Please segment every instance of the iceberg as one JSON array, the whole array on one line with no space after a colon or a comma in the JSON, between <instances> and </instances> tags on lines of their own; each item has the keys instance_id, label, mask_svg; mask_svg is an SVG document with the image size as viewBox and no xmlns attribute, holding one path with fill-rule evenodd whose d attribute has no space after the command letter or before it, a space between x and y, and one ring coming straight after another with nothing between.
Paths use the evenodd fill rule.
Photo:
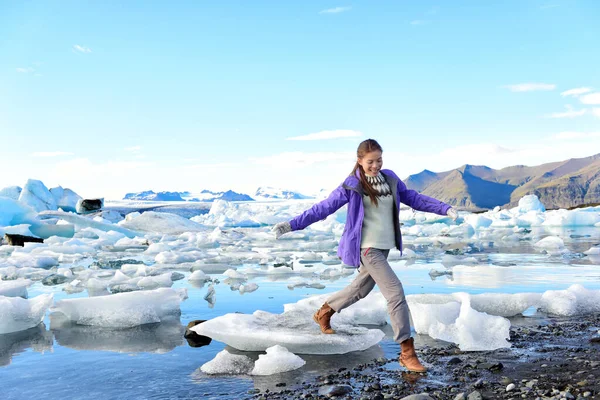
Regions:
<instances>
[{"instance_id":1,"label":"iceberg","mask_svg":"<svg viewBox=\"0 0 600 400\"><path fill-rule=\"evenodd\" d=\"M143 234L115 224L100 222L72 213L60 211L43 211L38 214L41 218L56 217L71 223L81 228L93 228L98 230L107 232L112 231L120 233L130 238L134 238L136 236L143 236Z\"/></svg>"},{"instance_id":2,"label":"iceberg","mask_svg":"<svg viewBox=\"0 0 600 400\"><path fill-rule=\"evenodd\" d=\"M119 223L120 226L134 231L149 232L153 232L165 234L179 234L189 232L207 231L208 229L203 225L175 214L161 212L147 211L133 218L127 218Z\"/></svg>"},{"instance_id":3,"label":"iceberg","mask_svg":"<svg viewBox=\"0 0 600 400\"><path fill-rule=\"evenodd\" d=\"M227 350L223 350L217 354L214 359L206 363L200 367L201 371L207 374L229 374L234 375L247 374L253 369L253 361L248 357L244 355L238 355L229 353Z\"/></svg>"},{"instance_id":4,"label":"iceberg","mask_svg":"<svg viewBox=\"0 0 600 400\"><path fill-rule=\"evenodd\" d=\"M0 334L16 332L35 327L42 322L45 315L53 300L53 294L43 294L30 299L25 299L18 297L10 297L0 296Z\"/></svg>"},{"instance_id":5,"label":"iceberg","mask_svg":"<svg viewBox=\"0 0 600 400\"><path fill-rule=\"evenodd\" d=\"M45 185L40 180L29 179L21 191L19 198L19 202L27 205L34 209L37 212L48 210L57 210L57 204L55 198Z\"/></svg>"},{"instance_id":6,"label":"iceberg","mask_svg":"<svg viewBox=\"0 0 600 400\"><path fill-rule=\"evenodd\" d=\"M289 311L279 314L274 314L259 310L250 315L231 313L207 321L192 328L197 333L225 343L237 349L247 351L264 351L268 348L277 345L283 346L293 353L302 354L342 354L354 351L365 350L379 343L385 335L381 330L347 325L335 325L336 335L323 335L312 319L312 313Z\"/></svg>"},{"instance_id":7,"label":"iceberg","mask_svg":"<svg viewBox=\"0 0 600 400\"><path fill-rule=\"evenodd\" d=\"M50 311L64 314L66 318L77 324L98 326L114 328L128 328L140 325L160 322L166 318L180 315L180 303L187 298L187 289L180 289L160 288L149 291L131 292L86 298L64 299L56 302Z\"/></svg>"},{"instance_id":8,"label":"iceberg","mask_svg":"<svg viewBox=\"0 0 600 400\"><path fill-rule=\"evenodd\" d=\"M14 281L4 281L0 280L0 296L11 297L18 297L27 298L28 296L27 287L31 285L33 281L26 279L18 279Z\"/></svg>"},{"instance_id":9,"label":"iceberg","mask_svg":"<svg viewBox=\"0 0 600 400\"><path fill-rule=\"evenodd\" d=\"M270 375L294 370L300 368L306 364L304 360L298 356L290 352L284 347L277 345L266 349L266 354L261 354L256 362L255 361L254 367L250 373L252 375Z\"/></svg>"},{"instance_id":10,"label":"iceberg","mask_svg":"<svg viewBox=\"0 0 600 400\"><path fill-rule=\"evenodd\" d=\"M553 315L566 316L582 315L596 313L600 312L600 290L589 290L578 284L574 284L565 290L551 290L547 291L542 295L539 308L543 311Z\"/></svg>"}]
</instances>

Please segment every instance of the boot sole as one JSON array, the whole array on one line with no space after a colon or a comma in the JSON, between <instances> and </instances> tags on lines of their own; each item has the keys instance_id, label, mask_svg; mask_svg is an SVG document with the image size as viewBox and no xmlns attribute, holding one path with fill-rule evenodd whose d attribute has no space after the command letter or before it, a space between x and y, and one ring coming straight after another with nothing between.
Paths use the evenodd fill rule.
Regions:
<instances>
[{"instance_id":1,"label":"boot sole","mask_svg":"<svg viewBox=\"0 0 600 400\"><path fill-rule=\"evenodd\" d=\"M320 324L316 316L316 314L314 314L313 317L314 322L318 324L320 328ZM321 328L321 332L325 334L335 334L335 331L331 332L332 333L326 332L324 332Z\"/></svg>"}]
</instances>

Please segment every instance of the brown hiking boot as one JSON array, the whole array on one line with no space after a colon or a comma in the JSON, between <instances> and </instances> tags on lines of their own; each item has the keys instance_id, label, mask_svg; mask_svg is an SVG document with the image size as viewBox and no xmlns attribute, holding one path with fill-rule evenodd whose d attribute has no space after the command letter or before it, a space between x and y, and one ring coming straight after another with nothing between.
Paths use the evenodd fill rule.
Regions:
<instances>
[{"instance_id":1,"label":"brown hiking boot","mask_svg":"<svg viewBox=\"0 0 600 400\"><path fill-rule=\"evenodd\" d=\"M335 312L327 303L324 303L322 307L313 315L313 319L320 327L322 333L329 334L335 334L335 330L331 329L330 320Z\"/></svg>"},{"instance_id":2,"label":"brown hiking boot","mask_svg":"<svg viewBox=\"0 0 600 400\"><path fill-rule=\"evenodd\" d=\"M401 343L401 354L399 360L400 364L405 367L408 371L415 372L425 372L428 370L419 361L415 351L413 338L410 338Z\"/></svg>"}]
</instances>

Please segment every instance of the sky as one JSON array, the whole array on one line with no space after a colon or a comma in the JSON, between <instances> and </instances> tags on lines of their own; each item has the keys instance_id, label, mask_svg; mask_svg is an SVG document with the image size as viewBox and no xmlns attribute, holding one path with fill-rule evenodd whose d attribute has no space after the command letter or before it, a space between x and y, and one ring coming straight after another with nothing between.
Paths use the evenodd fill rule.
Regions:
<instances>
[{"instance_id":1,"label":"sky","mask_svg":"<svg viewBox=\"0 0 600 400\"><path fill-rule=\"evenodd\" d=\"M0 187L25 184L28 178L42 180L48 188L60 185L87 197L122 198L125 193L145 190L168 191L234 190L252 195L260 185L311 193L336 187L354 167L358 142L373 137L383 146L384 165L404 178L426 169L440 173L468 163L498 168L519 164L534 165L600 153L600 2L595 0L415 1L271 1L250 0L138 1L0 0L0 158L2 165Z\"/></svg>"}]
</instances>

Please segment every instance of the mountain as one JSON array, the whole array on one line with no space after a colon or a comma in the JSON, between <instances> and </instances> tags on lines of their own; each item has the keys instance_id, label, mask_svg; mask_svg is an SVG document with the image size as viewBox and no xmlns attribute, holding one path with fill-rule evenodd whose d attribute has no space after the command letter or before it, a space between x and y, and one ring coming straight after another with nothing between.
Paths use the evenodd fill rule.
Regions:
<instances>
[{"instance_id":1,"label":"mountain","mask_svg":"<svg viewBox=\"0 0 600 400\"><path fill-rule=\"evenodd\" d=\"M219 199L230 201L253 201L254 199L248 195L235 192L231 190L224 192L215 192L204 190L196 195L188 191L180 192L160 192L156 193L152 190L134 193L127 193L123 199L124 200L162 201L184 201L207 202L212 202Z\"/></svg>"},{"instance_id":2,"label":"mountain","mask_svg":"<svg viewBox=\"0 0 600 400\"><path fill-rule=\"evenodd\" d=\"M124 196L123 200L133 200L156 201L184 201L179 192L160 192L156 193L150 189L149 191L145 191L136 193L128 193Z\"/></svg>"},{"instance_id":3,"label":"mountain","mask_svg":"<svg viewBox=\"0 0 600 400\"><path fill-rule=\"evenodd\" d=\"M497 170L484 166L464 165L454 170L438 173L425 170L418 174L409 176L405 181L407 187L441 200L458 208L473 211L487 209L497 206L514 207L522 196L529 194L536 194L547 209L573 207L579 205L596 203L600 202L600 154L588 157L554 162L531 167L522 165L512 166Z\"/></svg>"},{"instance_id":4,"label":"mountain","mask_svg":"<svg viewBox=\"0 0 600 400\"><path fill-rule=\"evenodd\" d=\"M296 192L286 190L271 188L273 187L259 187L256 191L254 196L259 198L272 199L309 199L314 197L304 195Z\"/></svg>"}]
</instances>

